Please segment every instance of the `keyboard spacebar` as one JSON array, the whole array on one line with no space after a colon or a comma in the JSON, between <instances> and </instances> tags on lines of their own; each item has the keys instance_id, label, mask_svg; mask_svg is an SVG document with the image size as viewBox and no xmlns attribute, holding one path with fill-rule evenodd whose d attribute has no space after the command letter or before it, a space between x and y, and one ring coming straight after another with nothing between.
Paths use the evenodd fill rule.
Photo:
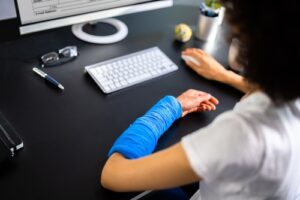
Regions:
<instances>
[{"instance_id":1,"label":"keyboard spacebar","mask_svg":"<svg viewBox=\"0 0 300 200\"><path fill-rule=\"evenodd\" d=\"M141 81L146 80L152 77L151 74L144 74L142 75L138 75L140 76L129 78L131 79L127 79L127 82L130 84L141 82Z\"/></svg>"}]
</instances>

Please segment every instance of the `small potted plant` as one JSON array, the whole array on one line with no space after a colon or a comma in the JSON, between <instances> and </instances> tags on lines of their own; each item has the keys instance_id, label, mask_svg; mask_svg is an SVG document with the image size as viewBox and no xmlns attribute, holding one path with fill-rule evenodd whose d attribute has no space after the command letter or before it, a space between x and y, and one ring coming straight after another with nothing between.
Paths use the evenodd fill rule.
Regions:
<instances>
[{"instance_id":1,"label":"small potted plant","mask_svg":"<svg viewBox=\"0 0 300 200\"><path fill-rule=\"evenodd\" d=\"M219 14L220 9L221 11L222 5L220 1L221 0L203 0L205 1L201 4L203 5L205 9L210 11L210 14Z\"/></svg>"},{"instance_id":2,"label":"small potted plant","mask_svg":"<svg viewBox=\"0 0 300 200\"><path fill-rule=\"evenodd\" d=\"M200 6L200 10L204 15L212 17L218 17L220 21L218 22L222 22L224 15L224 8L223 8L221 3L220 0L204 0L204 2L202 2ZM228 60L230 68L236 71L241 72L242 68L238 62L237 63L238 49L240 45L240 44L238 40L234 38L231 43L229 50L228 56Z\"/></svg>"},{"instance_id":3,"label":"small potted plant","mask_svg":"<svg viewBox=\"0 0 300 200\"><path fill-rule=\"evenodd\" d=\"M204 0L204 2L201 2L200 7L200 12L196 36L197 38L205 41L209 41L214 40L219 26L222 22L224 14L224 9L221 4L220 0Z\"/></svg>"}]
</instances>

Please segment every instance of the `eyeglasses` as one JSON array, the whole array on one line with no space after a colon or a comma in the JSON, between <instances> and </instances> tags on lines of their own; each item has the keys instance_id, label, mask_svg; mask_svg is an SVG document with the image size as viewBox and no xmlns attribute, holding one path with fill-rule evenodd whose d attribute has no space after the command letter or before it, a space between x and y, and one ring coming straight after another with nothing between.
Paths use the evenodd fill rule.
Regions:
<instances>
[{"instance_id":1,"label":"eyeglasses","mask_svg":"<svg viewBox=\"0 0 300 200\"><path fill-rule=\"evenodd\" d=\"M41 67L47 67L59 65L67 62L77 57L78 55L78 51L76 46L68 46L61 49L56 52L55 51L47 53L41 56Z\"/></svg>"}]
</instances>

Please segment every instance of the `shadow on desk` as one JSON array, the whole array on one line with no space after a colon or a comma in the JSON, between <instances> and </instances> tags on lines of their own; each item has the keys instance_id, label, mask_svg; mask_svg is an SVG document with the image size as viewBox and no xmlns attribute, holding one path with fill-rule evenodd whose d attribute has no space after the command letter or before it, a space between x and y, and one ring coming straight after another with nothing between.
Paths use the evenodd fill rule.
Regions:
<instances>
[{"instance_id":1,"label":"shadow on desk","mask_svg":"<svg viewBox=\"0 0 300 200\"><path fill-rule=\"evenodd\" d=\"M120 200L171 200L189 200L195 193L199 188L199 182L180 187L176 188L168 189L164 190L152 191L149 194L148 191L144 192L128 193L116 193L108 190L104 190L105 196L109 196L111 198L109 199ZM98 199L102 199L101 196L104 193L100 194L100 193L97 195Z\"/></svg>"},{"instance_id":2,"label":"shadow on desk","mask_svg":"<svg viewBox=\"0 0 300 200\"><path fill-rule=\"evenodd\" d=\"M154 191L150 193L144 197L140 198L142 200L151 200L155 199L156 200L189 200L195 193L199 188L199 183L194 183L181 187L163 190L158 191Z\"/></svg>"},{"instance_id":3,"label":"shadow on desk","mask_svg":"<svg viewBox=\"0 0 300 200\"><path fill-rule=\"evenodd\" d=\"M176 200L189 200L189 197L179 188L175 188L173 189L163 190L159 191L155 191L144 197L139 200L142 200Z\"/></svg>"}]
</instances>

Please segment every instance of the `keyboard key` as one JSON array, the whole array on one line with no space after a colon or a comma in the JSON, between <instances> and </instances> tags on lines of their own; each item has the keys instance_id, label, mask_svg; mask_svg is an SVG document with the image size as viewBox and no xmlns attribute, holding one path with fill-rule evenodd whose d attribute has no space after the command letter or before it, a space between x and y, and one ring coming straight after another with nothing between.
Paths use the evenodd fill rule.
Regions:
<instances>
[{"instance_id":1,"label":"keyboard key","mask_svg":"<svg viewBox=\"0 0 300 200\"><path fill-rule=\"evenodd\" d=\"M133 77L127 80L129 84L130 83L133 83L140 82L140 81L149 79L151 76L150 74L144 74L140 76Z\"/></svg>"}]
</instances>

